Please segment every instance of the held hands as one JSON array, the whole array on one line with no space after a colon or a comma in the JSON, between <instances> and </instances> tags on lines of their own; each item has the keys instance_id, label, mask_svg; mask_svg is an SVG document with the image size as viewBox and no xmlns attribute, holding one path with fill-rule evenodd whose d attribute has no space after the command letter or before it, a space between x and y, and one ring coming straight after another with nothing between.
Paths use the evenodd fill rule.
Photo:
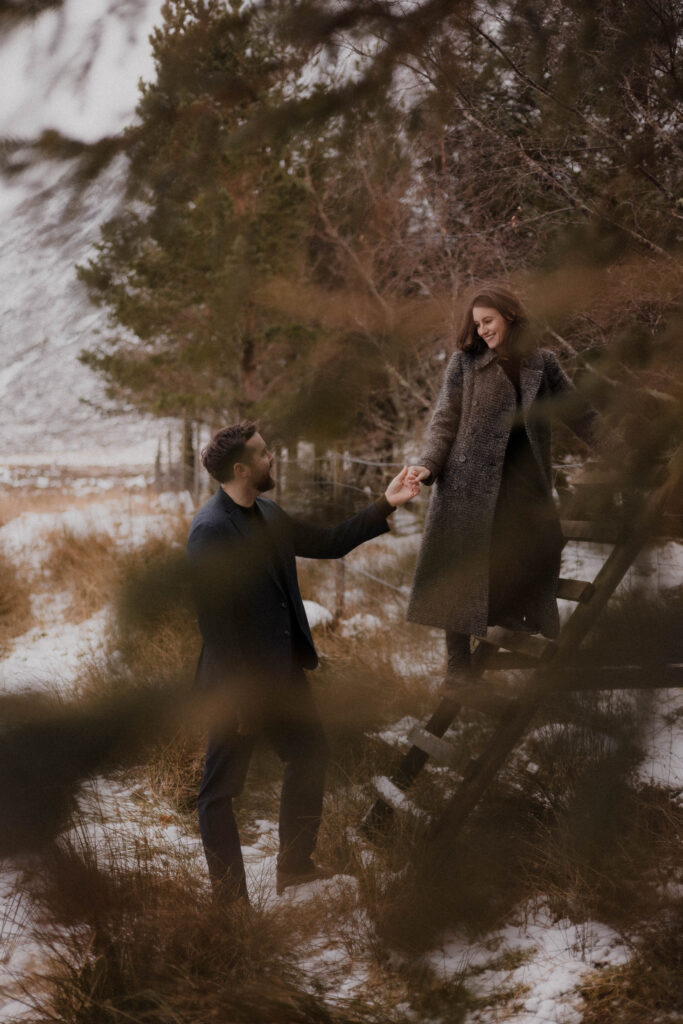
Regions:
<instances>
[{"instance_id":1,"label":"held hands","mask_svg":"<svg viewBox=\"0 0 683 1024\"><path fill-rule=\"evenodd\" d=\"M420 489L418 481L409 479L409 474L411 467L404 467L401 471L391 482L387 488L385 496L390 505L397 507L406 503L417 495Z\"/></svg>"},{"instance_id":2,"label":"held hands","mask_svg":"<svg viewBox=\"0 0 683 1024\"><path fill-rule=\"evenodd\" d=\"M410 486L418 485L430 476L430 472L426 467L414 465L407 467L406 481Z\"/></svg>"}]
</instances>

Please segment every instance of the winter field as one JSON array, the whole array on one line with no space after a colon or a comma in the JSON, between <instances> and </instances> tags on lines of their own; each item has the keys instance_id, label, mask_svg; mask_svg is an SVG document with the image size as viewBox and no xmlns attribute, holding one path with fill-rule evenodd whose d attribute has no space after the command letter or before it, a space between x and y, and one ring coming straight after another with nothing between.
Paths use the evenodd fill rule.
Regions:
<instances>
[{"instance_id":1,"label":"winter field","mask_svg":"<svg viewBox=\"0 0 683 1024\"><path fill-rule=\"evenodd\" d=\"M152 486L154 455L178 447L179 422L145 419L131 407L115 418L103 384L77 357L107 332L106 310L93 306L74 269L92 257L102 223L122 208L126 171L123 155L87 185L75 187L76 159L49 151L50 131L76 142L114 136L133 121L139 77L154 80L148 34L160 19L161 0L66 0L0 35L2 174L0 178L2 364L0 371L0 694L4 709L0 777L0 1020L9 1024L488 1024L671 1024L683 1020L683 868L683 698L679 689L555 696L546 707L456 841L428 845L422 835L426 815L437 813L460 775L429 765L386 830L371 842L359 830L364 815L407 746L406 735L435 707L444 658L442 634L406 624L403 615L425 510L418 504L393 516L392 533L347 556L344 612L333 630L338 575L331 563L301 562L299 577L322 663L311 679L333 751L318 856L335 877L275 896L277 817L281 765L269 749L257 749L238 811L253 911L229 910L212 905L194 809L209 708L194 705L189 687L200 643L183 589L182 551L194 504L189 494L157 493ZM636 561L589 646L639 662L682 661L683 543L655 544ZM465 768L490 734L490 719L467 710L448 731ZM579 543L567 545L563 575L592 579L608 549ZM522 678L512 672L500 682L514 693Z\"/></svg>"},{"instance_id":2,"label":"winter field","mask_svg":"<svg viewBox=\"0 0 683 1024\"><path fill-rule=\"evenodd\" d=\"M192 510L190 495L152 492L143 469L130 476L101 468L58 485L35 470L7 467L0 502L0 546L11 599L3 605L0 681L3 696L36 693L69 709L152 680L185 710L150 722L149 734L119 759L73 785L74 804L55 844L4 862L1 880L2 1021L235 1020L461 1021L467 1024L679 1020L680 943L681 885L679 848L683 770L680 692L603 694L558 702L526 738L470 826L453 847L429 848L420 841L420 817L399 815L374 846L362 837L358 826L372 799L371 778L390 774L409 730L434 706L443 657L440 634L403 623L405 596L419 539L419 521L410 509L396 514L392 532L347 556L345 616L337 633L327 627L336 592L331 563L301 563L302 589L323 661L313 681L334 752L318 854L338 874L277 897L274 890L279 762L266 748L255 756L239 811L254 914L219 919L210 901L192 801L202 757L202 731L185 704L197 642L187 609L162 609L142 639L121 609L120 590L181 547ZM637 592L671 596L680 585L683 546L672 542L644 554L622 585L623 601ZM442 768L429 768L406 803L437 809L454 778ZM470 757L489 721L471 711L455 722L449 737ZM565 572L589 578L601 562L599 547L568 547ZM231 1008L211 1017L208 1008L222 998ZM643 1017L643 1001L657 1009Z\"/></svg>"}]
</instances>

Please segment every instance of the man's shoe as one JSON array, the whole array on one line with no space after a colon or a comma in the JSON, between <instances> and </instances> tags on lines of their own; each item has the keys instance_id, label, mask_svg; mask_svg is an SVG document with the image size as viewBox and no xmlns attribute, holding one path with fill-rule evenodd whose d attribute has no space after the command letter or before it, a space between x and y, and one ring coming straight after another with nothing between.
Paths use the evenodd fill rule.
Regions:
<instances>
[{"instance_id":1,"label":"man's shoe","mask_svg":"<svg viewBox=\"0 0 683 1024\"><path fill-rule=\"evenodd\" d=\"M317 865L311 862L311 865L303 868L297 871L288 871L278 868L276 876L276 889L277 895L281 895L287 888L304 884L312 881L328 879L334 876L335 872L331 870Z\"/></svg>"}]
</instances>

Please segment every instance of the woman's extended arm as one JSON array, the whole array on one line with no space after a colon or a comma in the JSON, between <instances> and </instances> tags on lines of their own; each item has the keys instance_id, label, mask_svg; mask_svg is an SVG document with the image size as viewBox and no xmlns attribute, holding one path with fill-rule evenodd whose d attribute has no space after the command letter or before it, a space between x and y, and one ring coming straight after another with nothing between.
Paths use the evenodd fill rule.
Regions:
<instances>
[{"instance_id":1,"label":"woman's extended arm","mask_svg":"<svg viewBox=\"0 0 683 1024\"><path fill-rule=\"evenodd\" d=\"M458 427L462 402L462 387L463 383L462 356L460 352L456 352L449 361L433 415L428 428L425 446L418 464L409 467L408 482L421 481L429 483L440 473L453 443Z\"/></svg>"}]
</instances>

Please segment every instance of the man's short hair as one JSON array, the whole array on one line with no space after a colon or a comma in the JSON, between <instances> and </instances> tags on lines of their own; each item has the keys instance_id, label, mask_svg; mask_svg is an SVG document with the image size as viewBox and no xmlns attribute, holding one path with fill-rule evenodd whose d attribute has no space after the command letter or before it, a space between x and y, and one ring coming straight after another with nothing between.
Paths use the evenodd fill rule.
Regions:
<instances>
[{"instance_id":1,"label":"man's short hair","mask_svg":"<svg viewBox=\"0 0 683 1024\"><path fill-rule=\"evenodd\" d=\"M234 476L234 466L236 462L244 461L244 457L247 443L257 431L256 423L249 421L244 421L237 424L225 427L217 432L206 447L201 452L201 460L203 465L212 478L221 484L230 481Z\"/></svg>"}]
</instances>

